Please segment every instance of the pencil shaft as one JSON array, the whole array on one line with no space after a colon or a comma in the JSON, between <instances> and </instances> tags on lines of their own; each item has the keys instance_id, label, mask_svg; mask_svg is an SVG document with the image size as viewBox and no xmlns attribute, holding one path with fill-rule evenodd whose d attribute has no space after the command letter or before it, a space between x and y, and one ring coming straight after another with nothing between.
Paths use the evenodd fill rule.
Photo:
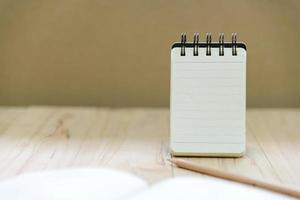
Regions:
<instances>
[{"instance_id":1,"label":"pencil shaft","mask_svg":"<svg viewBox=\"0 0 300 200\"><path fill-rule=\"evenodd\" d=\"M300 191L285 187L277 185L250 178L243 176L237 175L235 174L222 171L197 165L189 161L183 159L173 158L172 157L171 162L177 165L178 167L198 172L212 176L221 178L233 181L242 183L259 187L273 191L284 194L299 198L300 198Z\"/></svg>"}]
</instances>

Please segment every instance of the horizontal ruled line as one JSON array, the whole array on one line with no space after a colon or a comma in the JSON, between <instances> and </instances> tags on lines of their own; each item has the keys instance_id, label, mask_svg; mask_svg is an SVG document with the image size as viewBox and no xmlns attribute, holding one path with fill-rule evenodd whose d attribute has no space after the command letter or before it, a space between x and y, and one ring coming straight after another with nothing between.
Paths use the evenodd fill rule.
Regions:
<instances>
[{"instance_id":1,"label":"horizontal ruled line","mask_svg":"<svg viewBox=\"0 0 300 200\"><path fill-rule=\"evenodd\" d=\"M188 143L186 144L194 143L199 144L197 143L202 144L202 143L205 144L244 144L244 142L230 142L232 143L224 142L192 142L194 141L186 142L179 142L175 141L172 143Z\"/></svg>"},{"instance_id":2,"label":"horizontal ruled line","mask_svg":"<svg viewBox=\"0 0 300 200\"><path fill-rule=\"evenodd\" d=\"M220 62L212 61L178 61L174 62L175 64L178 63L234 63L232 64L237 63L244 63L244 61L218 61Z\"/></svg>"}]
</instances>

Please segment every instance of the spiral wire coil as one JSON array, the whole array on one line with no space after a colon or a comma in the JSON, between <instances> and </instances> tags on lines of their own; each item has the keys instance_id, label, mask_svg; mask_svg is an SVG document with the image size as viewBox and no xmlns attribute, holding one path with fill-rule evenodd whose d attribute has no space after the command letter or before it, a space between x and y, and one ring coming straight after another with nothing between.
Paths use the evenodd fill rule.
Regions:
<instances>
[{"instance_id":1,"label":"spiral wire coil","mask_svg":"<svg viewBox=\"0 0 300 200\"><path fill-rule=\"evenodd\" d=\"M203 48L203 45L205 44L206 50L206 56L211 56L212 52L211 53L212 43L212 37L211 33L207 33L206 36L206 43L200 43L199 37L199 33L194 33L193 42L193 54L194 56L198 56L199 54L199 50L200 44ZM181 47L180 54L182 56L186 56L186 54L187 38L186 33L182 33L181 35L181 39L180 46ZM232 55L235 56L237 56L237 34L232 32L231 39ZM224 56L225 53L224 49L225 49L224 37L224 33L220 33L219 36L219 56ZM188 43L189 47L191 46L191 43ZM216 43L213 43L214 47L215 47ZM228 45L228 43L225 44Z\"/></svg>"}]
</instances>

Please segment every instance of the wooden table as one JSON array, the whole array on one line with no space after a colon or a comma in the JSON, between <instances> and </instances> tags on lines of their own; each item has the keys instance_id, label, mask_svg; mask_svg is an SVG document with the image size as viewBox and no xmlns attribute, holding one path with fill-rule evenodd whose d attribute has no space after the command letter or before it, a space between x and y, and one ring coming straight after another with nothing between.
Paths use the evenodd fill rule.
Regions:
<instances>
[{"instance_id":1,"label":"wooden table","mask_svg":"<svg viewBox=\"0 0 300 200\"><path fill-rule=\"evenodd\" d=\"M48 169L54 169L70 167L110 167L128 171L147 180L151 183L170 177L185 175L201 176L200 174L173 167L165 160L170 157L168 148L169 136L169 110L164 108L132 108L120 109L98 108L66 107L37 107L0 107L0 180L22 173L27 172ZM247 113L247 152L245 156L237 159L229 158L188 158L200 164L257 178L300 188L300 109L249 109Z\"/></svg>"}]
</instances>

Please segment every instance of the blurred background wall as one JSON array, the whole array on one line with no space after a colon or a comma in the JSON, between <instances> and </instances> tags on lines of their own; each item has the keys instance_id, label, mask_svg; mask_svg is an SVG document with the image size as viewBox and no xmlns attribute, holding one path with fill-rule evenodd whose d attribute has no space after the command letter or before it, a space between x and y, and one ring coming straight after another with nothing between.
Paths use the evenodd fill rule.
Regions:
<instances>
[{"instance_id":1,"label":"blurred background wall","mask_svg":"<svg viewBox=\"0 0 300 200\"><path fill-rule=\"evenodd\" d=\"M219 32L225 32L225 40L230 40L230 32L237 32L239 40L246 42L248 47L247 92L247 105L251 107L300 107L300 0L279 1L264 0L190 1L153 0L149 1L133 0L126 1L106 0L29 0L25 1L11 0L0 0L0 105L28 105L35 104L68 105L125 106L169 106L169 89L170 47L173 42L179 40L180 32L186 32L190 41L194 32L200 32L202 41L206 32L212 32L216 41Z\"/></svg>"}]
</instances>

